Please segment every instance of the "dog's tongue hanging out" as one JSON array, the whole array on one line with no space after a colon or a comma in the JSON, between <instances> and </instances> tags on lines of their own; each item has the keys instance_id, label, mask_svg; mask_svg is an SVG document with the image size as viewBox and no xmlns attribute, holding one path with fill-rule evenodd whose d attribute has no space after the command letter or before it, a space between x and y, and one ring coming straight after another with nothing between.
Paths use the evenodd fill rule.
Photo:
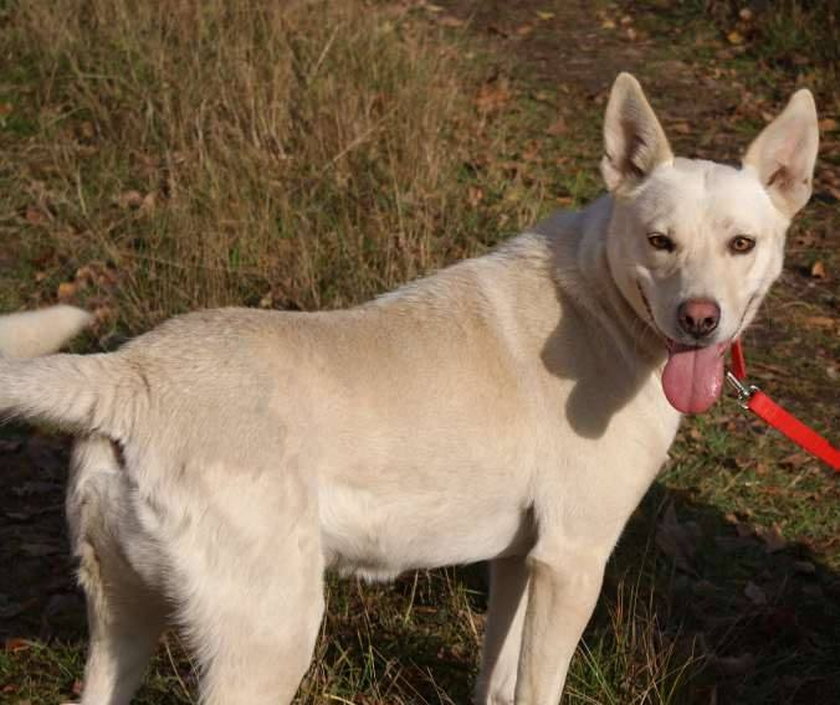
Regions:
<instances>
[{"instance_id":1,"label":"dog's tongue hanging out","mask_svg":"<svg viewBox=\"0 0 840 705\"><path fill-rule=\"evenodd\" d=\"M721 393L724 376L724 365L723 356L725 345L713 345L701 348L692 348L669 341L669 357L662 375L662 385L666 397L673 407L682 413L693 414L704 412L717 400Z\"/></svg>"}]
</instances>

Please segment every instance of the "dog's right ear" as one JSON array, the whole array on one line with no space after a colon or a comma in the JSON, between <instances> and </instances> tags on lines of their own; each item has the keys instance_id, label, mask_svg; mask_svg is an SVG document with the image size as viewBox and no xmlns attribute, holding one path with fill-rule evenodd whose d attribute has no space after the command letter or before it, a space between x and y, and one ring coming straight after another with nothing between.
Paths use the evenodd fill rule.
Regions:
<instances>
[{"instance_id":1,"label":"dog's right ear","mask_svg":"<svg viewBox=\"0 0 840 705\"><path fill-rule=\"evenodd\" d=\"M608 189L612 192L632 189L652 172L660 163L673 161L673 154L664 132L636 79L628 73L621 73L614 82L605 114L604 133L605 153L601 163L601 172Z\"/></svg>"}]
</instances>

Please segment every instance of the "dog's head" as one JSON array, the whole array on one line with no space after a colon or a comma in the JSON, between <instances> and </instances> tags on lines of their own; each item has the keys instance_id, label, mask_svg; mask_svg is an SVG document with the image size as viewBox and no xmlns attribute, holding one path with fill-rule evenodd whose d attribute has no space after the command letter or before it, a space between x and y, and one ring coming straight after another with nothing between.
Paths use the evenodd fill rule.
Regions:
<instances>
[{"instance_id":1,"label":"dog's head","mask_svg":"<svg viewBox=\"0 0 840 705\"><path fill-rule=\"evenodd\" d=\"M723 356L727 347L751 321L769 287L781 272L785 234L791 218L809 199L818 143L817 117L812 93L804 89L795 93L782 113L759 134L749 147L740 169L708 161L675 158L662 128L635 78L621 73L613 86L604 121L605 153L601 166L603 177L615 200L607 244L608 261L618 287L641 319L658 333L669 358L662 377L665 394L673 406L684 413L704 412L719 396L723 381Z\"/></svg>"}]
</instances>

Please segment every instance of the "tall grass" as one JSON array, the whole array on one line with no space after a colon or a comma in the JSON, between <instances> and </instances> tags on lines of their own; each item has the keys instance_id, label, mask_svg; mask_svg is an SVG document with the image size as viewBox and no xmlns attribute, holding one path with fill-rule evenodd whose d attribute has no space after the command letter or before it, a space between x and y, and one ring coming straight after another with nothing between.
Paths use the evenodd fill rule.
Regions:
<instances>
[{"instance_id":1,"label":"tall grass","mask_svg":"<svg viewBox=\"0 0 840 705\"><path fill-rule=\"evenodd\" d=\"M474 108L452 65L452 48L435 40L437 30L412 19L408 10L371 6L358 0L331 2L282 2L199 0L137 3L126 0L53 0L11 4L4 50L15 70L3 88L18 118L12 141L7 129L3 146L14 156L0 176L9 185L3 210L28 216L14 230L23 253L36 262L47 247L61 271L39 275L69 278L82 266L81 283L116 289L116 308L129 329L143 328L167 315L195 307L245 303L306 309L346 305L388 288L451 259L475 252L492 229L472 211L464 170L465 145L477 122ZM17 90L35 85L34 94Z\"/></svg>"}]
</instances>

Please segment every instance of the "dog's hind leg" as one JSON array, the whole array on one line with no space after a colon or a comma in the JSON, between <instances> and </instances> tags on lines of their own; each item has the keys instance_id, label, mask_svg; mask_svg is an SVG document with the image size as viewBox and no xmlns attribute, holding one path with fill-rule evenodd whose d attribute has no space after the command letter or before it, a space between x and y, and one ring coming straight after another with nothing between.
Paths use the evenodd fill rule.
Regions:
<instances>
[{"instance_id":1,"label":"dog's hind leg","mask_svg":"<svg viewBox=\"0 0 840 705\"><path fill-rule=\"evenodd\" d=\"M129 575L118 576L110 569L115 566L103 567L99 557L92 548L82 559L82 581L87 594L88 622L90 637L89 652L84 676L82 705L127 705L141 682L148 662L154 652L160 635L166 623L166 609L159 597L149 593Z\"/></svg>"},{"instance_id":2,"label":"dog's hind leg","mask_svg":"<svg viewBox=\"0 0 840 705\"><path fill-rule=\"evenodd\" d=\"M513 705L523 626L527 603L528 571L524 557L512 557L493 560L490 566L490 590L486 629L483 648L481 669L477 683L474 701L477 705Z\"/></svg>"},{"instance_id":3,"label":"dog's hind leg","mask_svg":"<svg viewBox=\"0 0 840 705\"><path fill-rule=\"evenodd\" d=\"M67 506L74 551L79 562L79 580L86 594L90 642L81 702L85 705L127 705L142 679L146 666L156 647L158 639L165 625L168 609L161 595L153 586L149 575L141 576L136 567L141 567L128 556L140 552L144 557L143 564L147 573L154 573L150 543L139 527L129 498L130 492L120 460L110 441L100 436L80 440L75 447Z\"/></svg>"},{"instance_id":4,"label":"dog's hind leg","mask_svg":"<svg viewBox=\"0 0 840 705\"><path fill-rule=\"evenodd\" d=\"M315 496L309 496L304 484L278 473L276 465L264 473L254 475L226 467L213 480L203 477L209 490L195 507L201 510L179 525L179 532L170 545L179 620L202 668L201 701L205 705L283 705L291 702L309 665L313 653L324 608L322 559Z\"/></svg>"}]
</instances>

